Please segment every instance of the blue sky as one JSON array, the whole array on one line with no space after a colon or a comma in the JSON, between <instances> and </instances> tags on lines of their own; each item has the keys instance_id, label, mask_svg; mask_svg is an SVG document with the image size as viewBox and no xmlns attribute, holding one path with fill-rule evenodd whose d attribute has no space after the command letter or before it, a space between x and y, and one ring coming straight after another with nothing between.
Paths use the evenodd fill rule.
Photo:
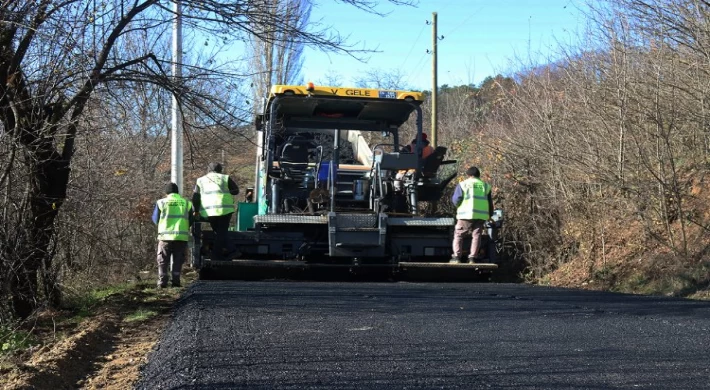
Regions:
<instances>
[{"instance_id":1,"label":"blue sky","mask_svg":"<svg viewBox=\"0 0 710 390\"><path fill-rule=\"evenodd\" d=\"M432 56L425 52L432 47L432 26L425 23L432 20L432 12L438 12L438 35L445 37L438 43L438 85L478 84L487 76L509 73L521 67L521 63L543 63L558 58L559 42L570 44L576 43L586 21L580 10L584 0L420 0L417 8L396 6L382 0L378 11L390 13L382 17L328 0L323 0L312 10L311 19L333 27L343 35L349 35L349 42L379 51L370 54L366 64L344 55L318 52L311 49L305 49L303 75L305 81L325 80L324 74L338 75L342 81L341 85L350 85L367 70L392 71L399 68L409 89L431 89Z\"/></svg>"}]
</instances>

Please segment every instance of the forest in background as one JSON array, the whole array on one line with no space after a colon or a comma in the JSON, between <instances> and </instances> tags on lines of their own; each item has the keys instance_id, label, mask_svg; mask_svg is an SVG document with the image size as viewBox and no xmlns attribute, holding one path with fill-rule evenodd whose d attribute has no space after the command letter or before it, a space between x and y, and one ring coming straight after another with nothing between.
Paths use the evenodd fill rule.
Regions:
<instances>
[{"instance_id":1,"label":"forest in background","mask_svg":"<svg viewBox=\"0 0 710 390\"><path fill-rule=\"evenodd\" d=\"M459 171L477 164L494 188L496 206L505 210L505 262L500 277L527 282L633 292L692 296L706 290L710 282L708 186L706 179L710 149L710 4L700 0L610 0L591 4L588 30L577 47L560 47L561 57L548 64L521 63L515 73L491 76L478 85L442 86L438 92L439 144L449 147L449 158L459 160ZM254 136L251 127L254 80L249 76L227 78L227 70L207 66L215 59L205 52L190 59L192 66L178 83L167 76L166 53L154 54L158 41L165 43L166 35L120 34L108 52L123 55L102 57L101 35L47 52L2 26L0 40L5 43L0 69L7 84L1 88L0 187L3 191L0 206L0 322L35 309L60 304L65 297L96 286L135 280L155 263L155 228L150 220L153 205L170 175L170 96L181 96L186 134L184 192L188 194L210 161L223 161L242 187L253 185ZM220 12L241 12L261 27L284 20L288 31L252 30L255 57L263 60L257 74L269 73L259 86L298 81L298 46L270 45L275 42L301 42L336 49L340 43L305 34L295 37L309 8L297 16L281 11L284 0L270 0L272 16L224 8ZM82 10L66 8L64 22L51 24L57 35L34 38L45 45L64 34L87 33L95 23L84 20L81 28L65 24ZM386 72L365 75L356 86L404 89L397 78ZM53 1L34 1L26 8L0 12L3 21L41 16L35 7ZM115 26L110 12L104 12L106 26ZM104 68L93 74L96 62L104 59ZM426 101L424 123L430 123ZM226 34L216 28L205 33ZM142 21L150 25L155 14ZM168 28L169 12L162 27ZM213 8L220 2L205 2Z\"/></svg>"}]
</instances>

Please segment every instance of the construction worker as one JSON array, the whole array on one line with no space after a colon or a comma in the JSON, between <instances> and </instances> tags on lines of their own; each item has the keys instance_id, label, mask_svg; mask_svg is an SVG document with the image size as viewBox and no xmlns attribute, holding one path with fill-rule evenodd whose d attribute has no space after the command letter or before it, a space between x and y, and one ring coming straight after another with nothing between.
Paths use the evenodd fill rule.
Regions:
<instances>
[{"instance_id":1,"label":"construction worker","mask_svg":"<svg viewBox=\"0 0 710 390\"><path fill-rule=\"evenodd\" d=\"M401 192L404 190L403 183L403 179L407 174L412 175L415 171L413 168L408 170L399 170L395 176L394 184L394 188L395 192ZM421 158L425 159L429 156L434 153L435 149L431 146L426 133L422 133L421 139L422 141L422 151ZM400 153L415 153L416 150L417 140L415 137L410 144L405 146L401 150L400 148Z\"/></svg>"},{"instance_id":2,"label":"construction worker","mask_svg":"<svg viewBox=\"0 0 710 390\"><path fill-rule=\"evenodd\" d=\"M195 216L199 215L208 220L215 235L214 243L211 256L211 260L231 260L242 255L234 246L233 242L228 239L228 231L231 219L235 211L235 203L233 197L239 194L239 189L237 185L228 175L222 174L222 165L218 163L209 163L207 174L197 179L192 198L195 209Z\"/></svg>"},{"instance_id":3,"label":"construction worker","mask_svg":"<svg viewBox=\"0 0 710 390\"><path fill-rule=\"evenodd\" d=\"M168 269L170 268L171 286L176 287L181 287L181 271L184 261L190 232L189 228L192 223L192 216L193 210L191 202L179 195L178 186L174 183L168 183L165 188L166 197L157 200L153 213L152 220L158 227L158 249L157 253L158 273L158 288L165 288L168 284Z\"/></svg>"},{"instance_id":4,"label":"construction worker","mask_svg":"<svg viewBox=\"0 0 710 390\"><path fill-rule=\"evenodd\" d=\"M450 263L460 263L464 252L463 245L464 238L471 234L471 244L468 259L469 264L479 261L478 252L482 230L486 221L491 219L493 212L493 204L490 184L486 183L480 179L480 170L476 167L469 167L466 172L466 179L459 183L456 187L452 200L453 204L457 207L457 222L455 228L453 243L453 253Z\"/></svg>"},{"instance_id":5,"label":"construction worker","mask_svg":"<svg viewBox=\"0 0 710 390\"><path fill-rule=\"evenodd\" d=\"M422 138L422 156L421 154L422 160L426 158L433 153L434 153L435 149L431 146L426 133L422 133L421 140ZM414 138L409 145L407 145L400 150L400 153L414 153L416 150L417 140L418 139Z\"/></svg>"}]
</instances>

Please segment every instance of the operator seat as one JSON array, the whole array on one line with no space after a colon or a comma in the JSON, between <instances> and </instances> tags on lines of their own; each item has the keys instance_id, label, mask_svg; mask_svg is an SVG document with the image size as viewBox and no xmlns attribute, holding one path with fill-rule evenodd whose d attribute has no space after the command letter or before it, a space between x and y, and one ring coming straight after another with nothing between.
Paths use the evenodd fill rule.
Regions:
<instances>
[{"instance_id":1,"label":"operator seat","mask_svg":"<svg viewBox=\"0 0 710 390\"><path fill-rule=\"evenodd\" d=\"M314 180L317 171L322 163L323 151L322 146L316 146L314 142L310 139L299 136L295 136L288 139L281 149L278 161L282 179L293 180L302 180L308 171ZM315 168L308 165L313 157L315 164Z\"/></svg>"},{"instance_id":2,"label":"operator seat","mask_svg":"<svg viewBox=\"0 0 710 390\"><path fill-rule=\"evenodd\" d=\"M309 140L298 138L292 138L283 145L279 159L279 165L283 178L300 179L308 168L309 158L309 148L312 144Z\"/></svg>"},{"instance_id":3,"label":"operator seat","mask_svg":"<svg viewBox=\"0 0 710 390\"><path fill-rule=\"evenodd\" d=\"M423 159L422 172L422 178L431 178L436 177L439 168L444 160L444 157L447 151L447 147L439 146L435 148L433 153Z\"/></svg>"},{"instance_id":4,"label":"operator seat","mask_svg":"<svg viewBox=\"0 0 710 390\"><path fill-rule=\"evenodd\" d=\"M440 200L446 187L456 176L455 172L444 178L438 178L438 172L441 165L452 164L456 162L455 160L443 160L448 148L442 146L438 146L433 153L423 160L421 177L416 181L415 186L417 193L418 200L431 202Z\"/></svg>"}]
</instances>

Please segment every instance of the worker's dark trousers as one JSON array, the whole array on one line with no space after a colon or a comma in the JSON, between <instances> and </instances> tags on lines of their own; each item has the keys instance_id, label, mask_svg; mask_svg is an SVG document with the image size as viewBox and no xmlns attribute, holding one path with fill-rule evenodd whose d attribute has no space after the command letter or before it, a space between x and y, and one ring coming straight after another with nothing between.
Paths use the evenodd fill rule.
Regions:
<instances>
[{"instance_id":1,"label":"worker's dark trousers","mask_svg":"<svg viewBox=\"0 0 710 390\"><path fill-rule=\"evenodd\" d=\"M209 216L208 220L215 235L214 244L212 250L211 259L216 260L224 260L225 254L231 254L235 249L233 243L227 237L229 226L233 213L221 216Z\"/></svg>"},{"instance_id":2,"label":"worker's dark trousers","mask_svg":"<svg viewBox=\"0 0 710 390\"><path fill-rule=\"evenodd\" d=\"M157 258L158 268L158 285L165 287L168 283L168 275L169 269L173 285L179 285L180 283L181 270L184 262L187 245L187 241L159 241L158 246Z\"/></svg>"}]
</instances>

